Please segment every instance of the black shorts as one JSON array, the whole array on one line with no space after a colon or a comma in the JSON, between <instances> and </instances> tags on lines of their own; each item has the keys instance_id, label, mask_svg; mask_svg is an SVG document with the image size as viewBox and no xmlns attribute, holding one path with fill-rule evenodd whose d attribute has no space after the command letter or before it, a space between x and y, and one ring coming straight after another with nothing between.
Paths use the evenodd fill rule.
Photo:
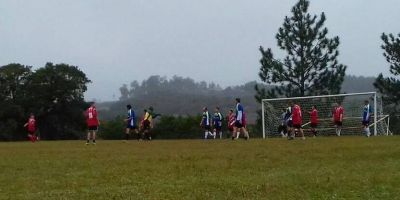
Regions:
<instances>
[{"instance_id":1,"label":"black shorts","mask_svg":"<svg viewBox=\"0 0 400 200\"><path fill-rule=\"evenodd\" d=\"M285 125L280 125L278 128L278 133L284 132L282 133L287 133L287 126Z\"/></svg>"},{"instance_id":2,"label":"black shorts","mask_svg":"<svg viewBox=\"0 0 400 200\"><path fill-rule=\"evenodd\" d=\"M337 126L342 126L344 124L340 121L336 121L333 123Z\"/></svg>"},{"instance_id":3,"label":"black shorts","mask_svg":"<svg viewBox=\"0 0 400 200\"><path fill-rule=\"evenodd\" d=\"M287 124L288 129L289 128L292 128L293 126L293 121L291 120L289 120Z\"/></svg>"},{"instance_id":4,"label":"black shorts","mask_svg":"<svg viewBox=\"0 0 400 200\"><path fill-rule=\"evenodd\" d=\"M310 124L311 128L317 128L318 124L316 123L312 123Z\"/></svg>"},{"instance_id":5,"label":"black shorts","mask_svg":"<svg viewBox=\"0 0 400 200\"><path fill-rule=\"evenodd\" d=\"M302 127L302 125L300 124L293 124L293 127L296 129L301 129Z\"/></svg>"},{"instance_id":6,"label":"black shorts","mask_svg":"<svg viewBox=\"0 0 400 200\"><path fill-rule=\"evenodd\" d=\"M367 121L362 121L362 125L365 126L369 126L370 122L369 120Z\"/></svg>"},{"instance_id":7,"label":"black shorts","mask_svg":"<svg viewBox=\"0 0 400 200\"><path fill-rule=\"evenodd\" d=\"M143 129L145 130L149 130L150 128L150 121L148 120L144 120L143 123Z\"/></svg>"},{"instance_id":8,"label":"black shorts","mask_svg":"<svg viewBox=\"0 0 400 200\"><path fill-rule=\"evenodd\" d=\"M88 129L90 131L97 131L98 130L98 126L89 126Z\"/></svg>"},{"instance_id":9,"label":"black shorts","mask_svg":"<svg viewBox=\"0 0 400 200\"><path fill-rule=\"evenodd\" d=\"M217 126L219 125L213 127L218 131L221 131L222 130L222 126Z\"/></svg>"},{"instance_id":10,"label":"black shorts","mask_svg":"<svg viewBox=\"0 0 400 200\"><path fill-rule=\"evenodd\" d=\"M207 131L211 131L211 126L209 125L203 125L203 128Z\"/></svg>"},{"instance_id":11,"label":"black shorts","mask_svg":"<svg viewBox=\"0 0 400 200\"><path fill-rule=\"evenodd\" d=\"M235 122L235 127L239 128L243 128L243 124L238 121Z\"/></svg>"},{"instance_id":12,"label":"black shorts","mask_svg":"<svg viewBox=\"0 0 400 200\"><path fill-rule=\"evenodd\" d=\"M131 125L129 124L125 127L128 129L134 130L138 128L137 127L136 125Z\"/></svg>"}]
</instances>

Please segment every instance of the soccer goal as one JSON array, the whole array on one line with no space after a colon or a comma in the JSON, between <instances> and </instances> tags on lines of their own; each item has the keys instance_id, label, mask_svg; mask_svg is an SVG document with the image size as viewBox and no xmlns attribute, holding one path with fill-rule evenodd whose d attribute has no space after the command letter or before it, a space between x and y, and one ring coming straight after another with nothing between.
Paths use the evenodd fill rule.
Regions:
<instances>
[{"instance_id":1,"label":"soccer goal","mask_svg":"<svg viewBox=\"0 0 400 200\"><path fill-rule=\"evenodd\" d=\"M282 117L285 110L289 107L288 104L291 101L298 104L302 110L303 122L302 126L306 135L310 133L310 112L313 105L317 107L319 119L319 124L317 130L319 135L335 135L335 128L333 124L332 116L334 105L339 102L344 108L344 115L342 131L342 135L362 135L363 133L361 121L363 112L364 102L368 100L373 112L372 113L370 125L369 127L373 135L389 135L393 134L389 131L390 116L383 113L383 107L381 99L378 97L376 92L368 92L366 93L357 93L332 95L316 96L285 98L265 99L262 100L262 118L263 138L280 136L278 129L282 122Z\"/></svg>"}]
</instances>

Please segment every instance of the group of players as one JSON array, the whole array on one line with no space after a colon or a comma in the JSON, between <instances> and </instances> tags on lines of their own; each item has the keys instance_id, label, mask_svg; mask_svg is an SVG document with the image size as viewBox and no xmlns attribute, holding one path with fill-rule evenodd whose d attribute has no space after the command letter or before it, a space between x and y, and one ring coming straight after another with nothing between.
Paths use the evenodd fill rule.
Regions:
<instances>
[{"instance_id":1,"label":"group of players","mask_svg":"<svg viewBox=\"0 0 400 200\"><path fill-rule=\"evenodd\" d=\"M126 124L125 135L125 141L129 140L131 134L133 133L137 136L135 138L138 140L146 139L147 140L152 140L151 132L150 131L153 126L153 119L160 115L158 114L154 114L154 110L153 107L149 107L149 109L144 109L144 113L143 117L140 121L139 127L137 124L137 118L135 112L130 104L126 105L127 113L127 117L125 120ZM95 103L92 103L90 107L87 109L85 114L88 128L87 140L86 144L88 145L92 139L94 145L96 142L96 135L98 128L100 124L96 110Z\"/></svg>"},{"instance_id":2,"label":"group of players","mask_svg":"<svg viewBox=\"0 0 400 200\"><path fill-rule=\"evenodd\" d=\"M300 105L296 102L289 101L287 108L283 110L281 122L278 131L282 136L291 140L295 138L297 132L303 140L305 139L303 127L303 117ZM152 139L150 130L153 126L153 119L160 115L154 113L153 108L145 109L143 118L140 121L140 126L137 125L137 119L134 111L131 105L126 105L127 112L125 136L126 142L129 138L133 131L137 140L145 139L150 140ZM238 139L241 133L246 140L249 139L249 134L246 128L246 116L240 98L236 98L236 105L235 110L231 109L227 117L228 130L231 134L233 140ZM207 107L204 107L202 118L200 125L205 129L204 139L216 139L218 133L220 139L223 138L222 128L224 118L220 111L219 107L215 107L215 112L212 118L209 113ZM85 113L88 129L86 145L92 140L93 144L96 144L96 135L100 123L98 119L97 111L94 103L92 103ZM341 103L335 103L332 110L332 120L335 127L336 135L341 137L344 117L344 109ZM367 137L371 135L369 127L372 114L372 108L367 99L363 106L362 123L364 132ZM318 134L317 129L319 124L319 120L317 106L314 105L308 113L310 117L310 130L314 137ZM36 129L36 122L34 114L31 114L25 126L28 132L28 137L31 142L36 142L40 138L35 135Z\"/></svg>"},{"instance_id":3,"label":"group of players","mask_svg":"<svg viewBox=\"0 0 400 200\"><path fill-rule=\"evenodd\" d=\"M297 102L294 103L290 100L287 108L283 110L282 117L282 122L278 129L278 131L282 137L286 137L290 140L294 139L297 132L303 140L305 139L303 127L303 117L301 108ZM343 128L344 113L344 109L341 103L335 103L332 110L332 121L335 127L335 132L337 136L341 136L342 126ZM363 129L365 136L370 137L371 133L369 127L372 114L372 108L370 105L368 100L364 101L364 105L362 113L362 123ZM317 107L315 104L308 113L310 116L310 120L307 124L311 126L310 130L313 136L316 137L318 133L317 130L319 124L319 120Z\"/></svg>"},{"instance_id":4,"label":"group of players","mask_svg":"<svg viewBox=\"0 0 400 200\"><path fill-rule=\"evenodd\" d=\"M238 139L241 134L243 134L244 139L249 140L249 134L246 128L246 117L243 106L242 106L240 98L235 98L236 104L235 111L231 108L227 117L228 130L230 131L233 140ZM220 139L224 138L223 137L222 129L223 123L224 118L220 111L220 108L218 107L215 108L215 112L212 118L209 113L207 107L203 107L203 112L202 119L199 125L204 128L205 132L204 135L204 139L216 139L218 133ZM213 132L210 131L213 129Z\"/></svg>"}]
</instances>

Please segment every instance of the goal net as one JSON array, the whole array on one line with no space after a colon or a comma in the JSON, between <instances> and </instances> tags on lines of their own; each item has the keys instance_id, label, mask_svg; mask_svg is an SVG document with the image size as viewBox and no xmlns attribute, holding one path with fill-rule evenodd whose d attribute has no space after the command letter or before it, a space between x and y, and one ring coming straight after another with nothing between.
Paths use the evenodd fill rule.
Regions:
<instances>
[{"instance_id":1,"label":"goal net","mask_svg":"<svg viewBox=\"0 0 400 200\"><path fill-rule=\"evenodd\" d=\"M335 127L333 123L333 111L335 103L340 103L344 109L343 127L342 128L341 135L360 135L364 134L362 124L362 118L364 103L367 99L372 109L372 114L369 128L373 135L387 135L391 134L389 127L390 120L389 115L383 114L382 101L377 96L376 92L370 92L366 93L357 93L319 96L267 99L262 100L262 118L263 138L282 136L278 130L282 122L283 114L288 107L289 102L297 103L302 109L303 122L302 126L306 135L311 133L311 129L310 114L312 106L316 106L318 111L319 124L317 130L319 135L335 135Z\"/></svg>"}]
</instances>

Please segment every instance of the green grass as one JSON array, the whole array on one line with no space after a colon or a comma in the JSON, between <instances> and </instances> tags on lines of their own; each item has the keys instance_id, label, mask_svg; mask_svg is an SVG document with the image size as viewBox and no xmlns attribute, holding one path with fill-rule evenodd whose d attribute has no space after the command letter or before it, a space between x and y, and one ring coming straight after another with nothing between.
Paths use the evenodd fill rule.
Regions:
<instances>
[{"instance_id":1,"label":"green grass","mask_svg":"<svg viewBox=\"0 0 400 200\"><path fill-rule=\"evenodd\" d=\"M141 142L131 141L127 143L120 141L98 141L97 146L85 146L83 141L63 141L51 142L43 141L33 144L25 142L0 143L0 199L153 199L321 199L400 199L400 137L376 137L367 139L363 137L327 137L313 139L289 141L282 139L240 141L208 141L194 140Z\"/></svg>"}]
</instances>

